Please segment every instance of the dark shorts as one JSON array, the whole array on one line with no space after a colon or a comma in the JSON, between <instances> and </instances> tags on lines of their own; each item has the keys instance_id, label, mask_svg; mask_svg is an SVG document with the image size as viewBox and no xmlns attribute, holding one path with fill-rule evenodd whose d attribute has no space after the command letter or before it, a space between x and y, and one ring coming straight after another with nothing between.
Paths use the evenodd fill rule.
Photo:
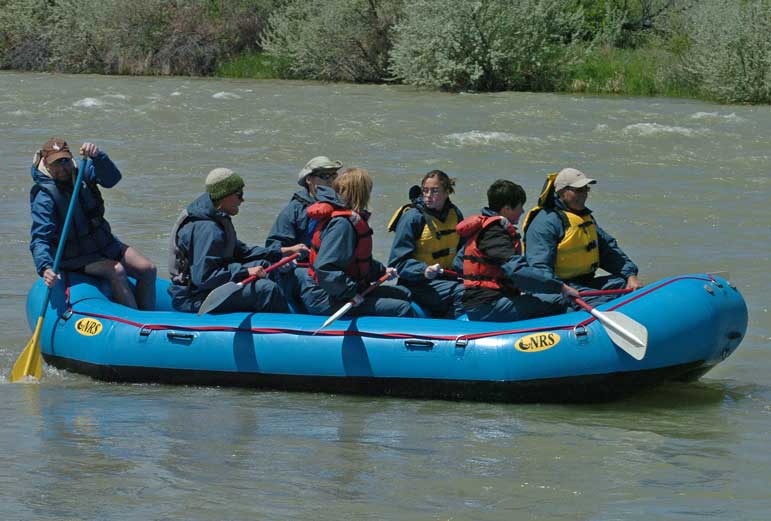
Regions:
<instances>
[{"instance_id":1,"label":"dark shorts","mask_svg":"<svg viewBox=\"0 0 771 521\"><path fill-rule=\"evenodd\" d=\"M97 262L107 260L118 261L122 260L129 246L121 242L116 240L102 251L82 256L72 259L62 260L60 264L60 270L74 272L83 273L85 266Z\"/></svg>"}]
</instances>

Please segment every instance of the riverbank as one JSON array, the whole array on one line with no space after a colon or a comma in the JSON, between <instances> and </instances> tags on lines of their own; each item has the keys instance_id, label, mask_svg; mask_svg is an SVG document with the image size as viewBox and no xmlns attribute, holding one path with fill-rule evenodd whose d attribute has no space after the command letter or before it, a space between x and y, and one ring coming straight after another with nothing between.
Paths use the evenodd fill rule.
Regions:
<instances>
[{"instance_id":1,"label":"riverbank","mask_svg":"<svg viewBox=\"0 0 771 521\"><path fill-rule=\"evenodd\" d=\"M662 50L646 48L642 49L625 49L601 48L587 54L585 59L580 63L576 64L551 92L562 93L581 93L585 94L683 98L707 101L713 101L692 85L666 76L662 71L672 68L676 58ZM267 53L260 52L240 55L217 66L213 76L224 78L249 79L283 79L278 71L277 60Z\"/></svg>"},{"instance_id":2,"label":"riverbank","mask_svg":"<svg viewBox=\"0 0 771 521\"><path fill-rule=\"evenodd\" d=\"M41 8L42 0L19 0L0 9L0 70L143 75L295 79L370 84L395 83L448 92L555 92L684 97L724 103L771 104L771 3L767 0L705 0L697 3L675 0L656 2L619 2L607 0L486 0L474 3L463 0L318 0L314 2L275 0L136 0L128 5L118 0L82 0L79 10Z\"/></svg>"},{"instance_id":3,"label":"riverbank","mask_svg":"<svg viewBox=\"0 0 771 521\"><path fill-rule=\"evenodd\" d=\"M17 73L0 73L0 149L6 173L1 209L0 379L4 465L0 465L0 518L10 520L192 521L313 519L317 521L452 519L491 521L554 519L649 521L653 512L660 521L765 520L770 509L768 439L771 428L771 330L769 261L767 203L771 198L770 107L724 106L689 100L512 93L452 96L407 88L302 82ZM37 278L29 249L29 169L33 151L59 132L72 144L92 139L109 154L124 175L119 184L103 191L113 232L167 272L169 233L180 210L201 193L208 170L226 166L242 174L247 184L244 203L234 221L240 239L249 244L263 244L276 217L297 188L297 173L309 158L322 154L371 170L376 185L371 201L375 259L388 259L393 236L385 230L393 210L408 202L408 189L430 169L443 169L458 180L451 200L468 216L479 211L491 182L504 177L524 186L531 207L547 173L571 164L599 180L589 199L600 223L635 260L646 283L677 273L728 271L750 308L750 328L738 351L696 383L673 384L622 402L589 406L484 404L204 387L105 383L47 366L41 384L7 384L7 375L33 332L25 317L27 291ZM369 361L355 340L339 350L346 367ZM689 346L689 338L670 338L671 350ZM403 356L420 357L428 352L402 348ZM176 350L198 349L178 343Z\"/></svg>"}]
</instances>

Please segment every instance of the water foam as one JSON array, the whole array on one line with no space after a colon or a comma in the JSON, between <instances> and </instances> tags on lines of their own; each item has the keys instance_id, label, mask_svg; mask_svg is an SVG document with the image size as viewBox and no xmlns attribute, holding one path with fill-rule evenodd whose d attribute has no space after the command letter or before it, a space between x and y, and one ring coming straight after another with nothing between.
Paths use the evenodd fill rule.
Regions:
<instances>
[{"instance_id":1,"label":"water foam","mask_svg":"<svg viewBox=\"0 0 771 521\"><path fill-rule=\"evenodd\" d=\"M742 122L746 120L739 116L734 113L726 114L721 114L717 112L698 112L691 115L691 119L700 120L723 120L731 122Z\"/></svg>"},{"instance_id":2,"label":"water foam","mask_svg":"<svg viewBox=\"0 0 771 521\"><path fill-rule=\"evenodd\" d=\"M672 126L655 123L637 123L623 127L623 132L626 134L634 134L642 136L651 136L671 134L677 134L690 137L699 134L700 131L693 129L677 126Z\"/></svg>"},{"instance_id":3,"label":"water foam","mask_svg":"<svg viewBox=\"0 0 771 521\"><path fill-rule=\"evenodd\" d=\"M217 99L241 99L241 96L237 95L237 94L229 92L222 91L216 93L212 95L212 98Z\"/></svg>"},{"instance_id":4,"label":"water foam","mask_svg":"<svg viewBox=\"0 0 771 521\"><path fill-rule=\"evenodd\" d=\"M468 132L458 133L454 133L447 136L447 140L457 142L463 145L488 145L502 143L535 143L540 144L545 142L540 138L529 136L524 136L503 132L494 132L496 131L486 132L474 130Z\"/></svg>"},{"instance_id":5,"label":"water foam","mask_svg":"<svg viewBox=\"0 0 771 521\"><path fill-rule=\"evenodd\" d=\"M97 107L101 107L105 105L105 101L95 98L88 97L77 101L73 105L74 107L89 108Z\"/></svg>"}]
</instances>

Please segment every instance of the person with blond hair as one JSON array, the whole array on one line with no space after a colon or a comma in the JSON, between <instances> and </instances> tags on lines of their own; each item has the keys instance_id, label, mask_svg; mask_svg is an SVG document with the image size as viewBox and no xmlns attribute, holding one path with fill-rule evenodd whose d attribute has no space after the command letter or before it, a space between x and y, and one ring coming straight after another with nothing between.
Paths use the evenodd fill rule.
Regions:
<instances>
[{"instance_id":1,"label":"person with blond hair","mask_svg":"<svg viewBox=\"0 0 771 521\"><path fill-rule=\"evenodd\" d=\"M340 173L332 184L335 194L319 193L319 201L307 208L308 216L317 221L311 244L310 267L306 275L300 278L300 291L302 302L309 313L319 315L329 315L352 299L356 304L348 314L355 316L367 315L384 316L415 316L409 300L411 294L404 288L392 286L380 286L362 299L359 294L384 274L397 275L395 268L388 268L372 258L372 230L367 223L371 215L367 209L373 185L372 179L366 170L359 168L348 168Z\"/></svg>"}]
</instances>

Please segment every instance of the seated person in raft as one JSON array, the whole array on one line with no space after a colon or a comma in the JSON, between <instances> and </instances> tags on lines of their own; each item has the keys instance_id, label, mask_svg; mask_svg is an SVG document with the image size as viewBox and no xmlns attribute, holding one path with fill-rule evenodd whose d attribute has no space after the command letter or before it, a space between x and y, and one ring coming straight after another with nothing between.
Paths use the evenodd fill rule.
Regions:
<instances>
[{"instance_id":1,"label":"seated person in raft","mask_svg":"<svg viewBox=\"0 0 771 521\"><path fill-rule=\"evenodd\" d=\"M308 312L317 315L330 315L351 300L356 304L348 314L355 316L369 315L410 317L416 315L409 301L411 295L406 288L395 286L380 286L363 298L359 296L368 286L386 273L397 275L395 268L387 268L372 258L372 231L368 223L370 214L367 210L373 183L367 171L359 168L349 168L338 174L332 186L334 191L323 190L317 193L318 201L306 209L309 217L318 221L313 235L310 256L311 266L299 281L302 301Z\"/></svg>"},{"instance_id":2,"label":"seated person in raft","mask_svg":"<svg viewBox=\"0 0 771 521\"><path fill-rule=\"evenodd\" d=\"M523 291L551 293L565 297L577 295L577 291L550 277L545 272L528 266L521 248L520 236L515 225L522 214L526 196L521 186L506 180L498 180L491 185L487 192L488 206L482 209L481 214L466 218L457 227L459 235L467 241L462 253L464 286L463 304L470 320L477 321L508 322L561 313L566 309L566 297L558 303L548 303Z\"/></svg>"},{"instance_id":3,"label":"seated person in raft","mask_svg":"<svg viewBox=\"0 0 771 521\"><path fill-rule=\"evenodd\" d=\"M566 168L557 173L548 176L536 206L528 212L523 224L526 257L529 265L542 271L552 280L563 282L580 291L593 290L638 289L644 286L637 277L638 267L624 252L615 239L598 225L591 210L585 205L590 192L590 185L596 184L596 180L589 178L582 172L573 168ZM618 296L610 294L584 298L589 303L595 306ZM555 302L555 295L537 295L547 302ZM594 274L599 267L610 274L598 277Z\"/></svg>"},{"instance_id":4,"label":"seated person in raft","mask_svg":"<svg viewBox=\"0 0 771 521\"><path fill-rule=\"evenodd\" d=\"M60 138L50 138L34 156L31 173L34 184L30 193L30 200L32 220L30 249L38 272L48 287L53 287L61 275L52 270L59 243L65 241L59 267L61 271L76 271L110 281L113 299L120 304L136 309L153 310L155 305L156 266L136 249L123 243L112 233L110 225L104 216L105 206L99 187L112 188L121 180L121 173L105 152L101 151L92 143L84 143L79 151L86 162L77 201L72 207L71 224L66 238L60 237L69 208L77 172L77 167L66 141ZM128 277L136 278L136 295L132 290Z\"/></svg>"},{"instance_id":5,"label":"seated person in raft","mask_svg":"<svg viewBox=\"0 0 771 521\"><path fill-rule=\"evenodd\" d=\"M278 261L285 255L308 250L304 243L282 248L278 242L269 248L257 246L250 247L238 240L232 221L244 199L244 181L238 174L226 168L216 168L207 175L204 192L180 214L171 232L169 262L171 282L168 290L172 298L172 305L175 310L195 313L212 290L228 282L238 282L252 275L259 277L240 291L234 293L216 309L217 313L242 311L255 312L290 312L285 298L278 285L268 279L264 268Z\"/></svg>"},{"instance_id":6,"label":"seated person in raft","mask_svg":"<svg viewBox=\"0 0 771 521\"><path fill-rule=\"evenodd\" d=\"M343 163L337 160L332 160L325 156L316 156L308 161L297 175L297 183L300 188L296 190L287 204L279 213L266 239L265 247L269 248L277 243L281 246L286 247L301 243L310 248L312 236L317 222L307 216L307 208L317 200L317 191L329 190ZM274 278L281 287L285 295L290 299L292 307L302 311L302 306L299 294L298 280L305 275L299 272L295 273L295 263L290 263L282 267L276 272ZM301 252L302 254L298 261L307 263L307 252Z\"/></svg>"},{"instance_id":7,"label":"seated person in raft","mask_svg":"<svg viewBox=\"0 0 771 521\"><path fill-rule=\"evenodd\" d=\"M450 201L450 194L454 193L455 180L440 170L433 170L424 176L419 187L415 186L411 192L412 202L397 210L389 223L388 230L396 233L391 248L389 264L399 271L398 284L407 287L416 303L429 315L436 318L456 318L464 313L462 305L463 283L457 280L457 275L446 271L461 271L452 265L462 241L456 230L457 224L463 220L462 212Z\"/></svg>"}]
</instances>

